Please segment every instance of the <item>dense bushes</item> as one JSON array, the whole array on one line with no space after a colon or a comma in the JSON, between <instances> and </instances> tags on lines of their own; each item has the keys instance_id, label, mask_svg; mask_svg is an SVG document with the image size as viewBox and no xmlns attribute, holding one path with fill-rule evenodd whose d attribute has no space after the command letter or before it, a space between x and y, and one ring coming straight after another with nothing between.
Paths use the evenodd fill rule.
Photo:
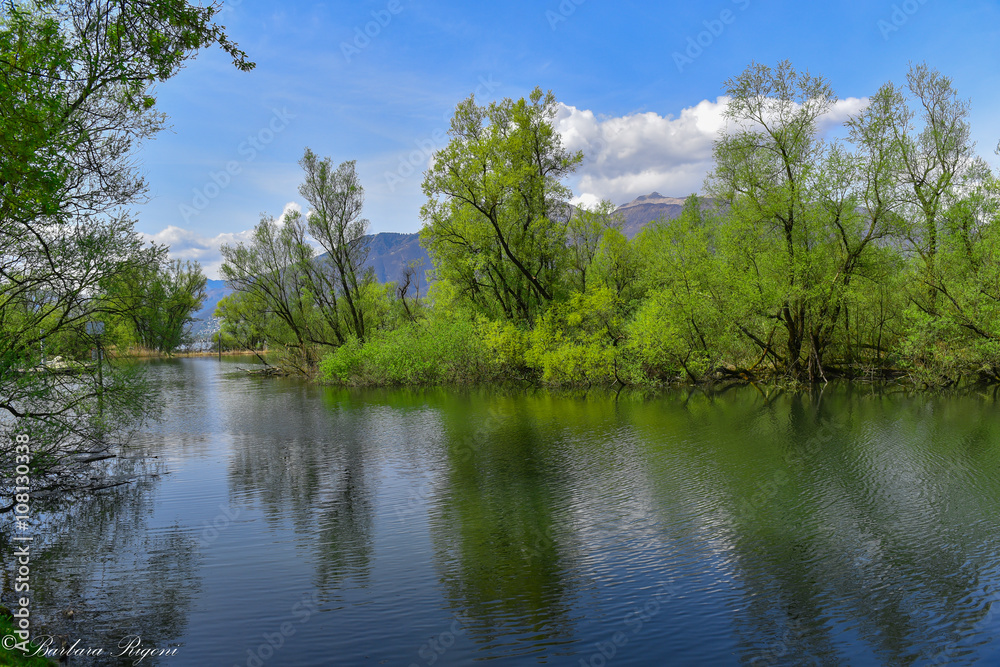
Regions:
<instances>
[{"instance_id":1,"label":"dense bushes","mask_svg":"<svg viewBox=\"0 0 1000 667\"><path fill-rule=\"evenodd\" d=\"M471 322L459 319L434 318L403 324L396 329L380 331L368 338L363 344L354 337L324 358L319 367L321 379L328 382L356 385L412 385L473 382L491 380L496 377L500 365L490 362L485 347Z\"/></svg>"}]
</instances>

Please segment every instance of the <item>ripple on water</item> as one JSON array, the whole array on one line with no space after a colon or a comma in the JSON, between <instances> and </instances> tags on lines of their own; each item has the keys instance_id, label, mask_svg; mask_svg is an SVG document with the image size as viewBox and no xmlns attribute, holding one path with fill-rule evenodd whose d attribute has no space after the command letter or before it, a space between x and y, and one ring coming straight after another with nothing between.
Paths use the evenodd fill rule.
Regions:
<instances>
[{"instance_id":1,"label":"ripple on water","mask_svg":"<svg viewBox=\"0 0 1000 667\"><path fill-rule=\"evenodd\" d=\"M294 380L250 381L207 359L157 365L167 419L142 436L142 446L161 455L166 473L62 529L48 575L61 584L43 597L56 610L77 604L88 636L102 639L133 625L156 641L185 648L172 665L241 664L286 622L296 631L266 664L466 664L479 659L505 663L606 664L960 664L994 656L998 647L991 612L997 598L1000 513L1000 420L992 406L973 400L914 401L903 396L865 396L830 390L817 395L764 395L753 389L717 395L671 395L641 401L596 395L575 399L538 392L360 392L319 388Z\"/></svg>"}]
</instances>

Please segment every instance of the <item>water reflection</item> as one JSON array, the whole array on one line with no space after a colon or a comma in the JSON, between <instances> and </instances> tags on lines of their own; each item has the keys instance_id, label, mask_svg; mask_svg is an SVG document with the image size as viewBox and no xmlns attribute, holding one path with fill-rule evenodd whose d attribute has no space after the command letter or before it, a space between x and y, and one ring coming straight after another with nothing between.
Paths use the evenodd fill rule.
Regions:
<instances>
[{"instance_id":1,"label":"water reflection","mask_svg":"<svg viewBox=\"0 0 1000 667\"><path fill-rule=\"evenodd\" d=\"M259 503L266 523L274 527L293 526L300 551L310 554L316 564L316 584L320 589L334 592L348 578L362 583L369 577L373 545L373 489L375 473L370 467L378 458L379 411L357 412L324 409L321 389L279 379L267 391L256 392L241 402L240 409L227 411L226 431L234 435L233 451L229 467L230 492L243 503Z\"/></svg>"},{"instance_id":2,"label":"water reflection","mask_svg":"<svg viewBox=\"0 0 1000 667\"><path fill-rule=\"evenodd\" d=\"M463 395L441 404L445 455L441 487L434 504L430 527L441 584L454 614L463 614L474 641L485 645L517 642L510 637L526 636L519 650L538 651L551 644L569 640L573 634L570 616L573 599L566 580L569 569L565 543L558 534L569 491L566 478L561 471L561 456L544 428L513 399L484 400L480 395ZM509 654L519 654L516 646Z\"/></svg>"},{"instance_id":3,"label":"water reflection","mask_svg":"<svg viewBox=\"0 0 1000 667\"><path fill-rule=\"evenodd\" d=\"M996 461L997 423L981 402L967 399L914 399L906 397L859 397L843 390L814 396L794 395L763 404L749 394L727 399L722 433L708 441L713 458L707 466L700 446L663 451L651 465L696 471L685 490L712 500L703 507L705 517L719 516L726 558L733 563L742 612L733 615L742 659L753 664L800 664L805 660L832 664L846 659L894 664L938 662L952 664L972 659L976 648L991 640L989 610L995 595L987 582L995 582L997 507ZM988 441L994 446L970 448L967 443ZM987 455L978 460L969 458L971 448ZM701 433L716 426L696 420ZM826 428L830 438L816 438Z\"/></svg>"},{"instance_id":4,"label":"water reflection","mask_svg":"<svg viewBox=\"0 0 1000 667\"><path fill-rule=\"evenodd\" d=\"M968 664L996 657L995 622L991 612L1000 578L997 538L1000 533L1000 421L992 396L931 396L832 387L810 394L769 393L748 387L719 394L684 390L653 397L631 393L456 390L357 391L318 387L290 379L252 380L200 359L162 367L171 418L148 435L171 474L145 487L129 488L117 503L88 510L54 537L47 603L55 614L65 605L89 610L88 636L104 639L133 626L152 641L181 643L186 651L168 664L244 664L290 618L296 633L284 639L271 664L466 664L475 659L562 664L814 664ZM304 595L315 596L318 612L299 622L290 612ZM234 516L207 541L201 527L228 506Z\"/></svg>"},{"instance_id":5,"label":"water reflection","mask_svg":"<svg viewBox=\"0 0 1000 667\"><path fill-rule=\"evenodd\" d=\"M73 657L70 664L131 665L135 657L115 657L124 638L141 637L142 646L167 649L178 646L187 626L188 613L200 590L195 539L176 527L160 530L149 525L157 479L147 476L137 483L107 490L89 499L80 499L72 509L35 526L30 584L34 639L55 649L72 646L78 639L80 647L104 649L101 659ZM11 569L6 567L3 587L6 598L12 590ZM0 540L3 550L12 549L5 534Z\"/></svg>"}]
</instances>

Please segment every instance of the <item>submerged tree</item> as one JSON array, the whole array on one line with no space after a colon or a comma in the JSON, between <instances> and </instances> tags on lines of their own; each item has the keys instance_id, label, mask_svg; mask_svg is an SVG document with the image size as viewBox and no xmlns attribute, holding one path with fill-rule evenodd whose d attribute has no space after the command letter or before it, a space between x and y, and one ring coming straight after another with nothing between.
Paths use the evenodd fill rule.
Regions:
<instances>
[{"instance_id":1,"label":"submerged tree","mask_svg":"<svg viewBox=\"0 0 1000 667\"><path fill-rule=\"evenodd\" d=\"M353 337L363 341L370 324L372 294L378 295L372 272L366 266L368 250L367 221L359 216L365 198L352 160L334 169L329 158L321 160L307 148L301 163L306 178L299 190L311 206L307 216L292 210L279 221L264 214L254 231L250 242L222 246L223 263L221 270L227 284L242 296L221 312L226 317L250 318L249 324L233 321L224 325L227 331L253 330L268 333L268 340L293 351L291 365L306 373L318 361L319 348L340 346ZM310 237L326 252L317 256Z\"/></svg>"},{"instance_id":2,"label":"submerged tree","mask_svg":"<svg viewBox=\"0 0 1000 667\"><path fill-rule=\"evenodd\" d=\"M985 379L1000 378L1000 291L997 287L997 254L999 250L996 226L1000 187L986 162L977 155L971 137L968 102L959 98L949 78L923 64L910 67L905 86L885 86L885 95L892 98L896 120L894 141L902 163L899 191L904 227L904 246L912 260L904 293L909 303L906 321L906 354L916 368L929 371L928 381L953 382L964 366L974 365Z\"/></svg>"}]
</instances>

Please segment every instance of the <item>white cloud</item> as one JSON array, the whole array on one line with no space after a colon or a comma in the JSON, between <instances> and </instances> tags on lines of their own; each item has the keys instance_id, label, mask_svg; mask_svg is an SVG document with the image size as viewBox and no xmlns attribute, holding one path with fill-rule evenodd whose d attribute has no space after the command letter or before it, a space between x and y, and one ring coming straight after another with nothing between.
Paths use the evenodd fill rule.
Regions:
<instances>
[{"instance_id":1,"label":"white cloud","mask_svg":"<svg viewBox=\"0 0 1000 667\"><path fill-rule=\"evenodd\" d=\"M851 97L836 102L832 110L821 118L819 125L821 132L826 132L842 124L852 116L857 114L869 105L871 99L867 98L857 98Z\"/></svg>"},{"instance_id":2,"label":"white cloud","mask_svg":"<svg viewBox=\"0 0 1000 667\"><path fill-rule=\"evenodd\" d=\"M220 270L222 262L220 247L224 244L236 245L236 243L248 241L251 234L249 230L236 233L223 233L212 237L208 237L191 230L182 229L175 226L170 226L155 234L141 234L145 240L168 245L170 259L176 259L198 261L207 277L211 279L221 279Z\"/></svg>"},{"instance_id":3,"label":"white cloud","mask_svg":"<svg viewBox=\"0 0 1000 667\"><path fill-rule=\"evenodd\" d=\"M210 237L192 230L184 229L172 225L155 234L141 234L144 240L168 246L170 259L190 260L199 262L206 276L210 279L221 279L220 269L222 262L220 247L224 244L233 245L242 242L247 243L251 238L253 230L245 230L234 233L223 233ZM276 221L282 225L286 217L292 210L301 212L301 206L295 202L289 202L284 207L282 213Z\"/></svg>"},{"instance_id":4,"label":"white cloud","mask_svg":"<svg viewBox=\"0 0 1000 667\"><path fill-rule=\"evenodd\" d=\"M694 106L683 109L678 116L662 116L653 112L631 114L621 117L598 117L591 111L561 104L554 124L567 149L584 151L585 161L577 170L574 203L592 204L606 198L619 205L656 190L665 196L682 197L701 191L705 177L711 167L713 144L719 133L726 128L725 111L729 98L719 97L714 101L704 100ZM867 105L867 99L850 98L837 102L833 109L820 123L820 129L825 132L838 125Z\"/></svg>"},{"instance_id":5,"label":"white cloud","mask_svg":"<svg viewBox=\"0 0 1000 667\"><path fill-rule=\"evenodd\" d=\"M584 194L571 198L569 203L575 206L581 207L589 209L593 209L598 206L601 200L599 197L590 193L584 193Z\"/></svg>"},{"instance_id":6,"label":"white cloud","mask_svg":"<svg viewBox=\"0 0 1000 667\"><path fill-rule=\"evenodd\" d=\"M303 213L302 206L296 202L287 202L283 208L282 212L277 219L276 222L280 225L284 224L287 216L292 212Z\"/></svg>"}]
</instances>

